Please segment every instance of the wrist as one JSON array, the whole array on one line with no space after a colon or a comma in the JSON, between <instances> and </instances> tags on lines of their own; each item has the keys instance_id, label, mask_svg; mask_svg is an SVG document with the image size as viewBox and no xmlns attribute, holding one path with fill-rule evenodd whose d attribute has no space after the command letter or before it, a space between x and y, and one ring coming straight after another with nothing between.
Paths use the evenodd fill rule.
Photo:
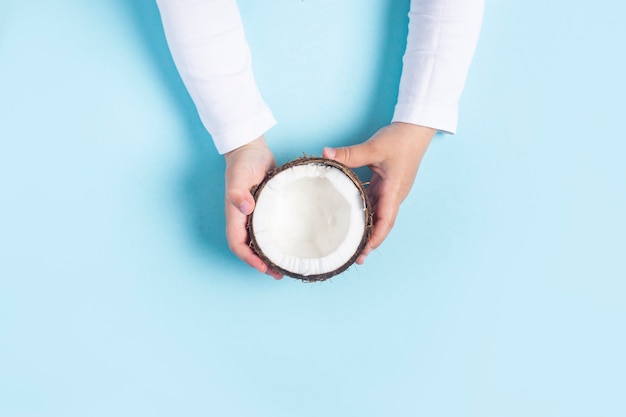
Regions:
<instances>
[{"instance_id":1,"label":"wrist","mask_svg":"<svg viewBox=\"0 0 626 417\"><path fill-rule=\"evenodd\" d=\"M263 135L251 141L224 154L224 158L227 160L240 153L250 149L269 149L266 141L264 135Z\"/></svg>"},{"instance_id":2,"label":"wrist","mask_svg":"<svg viewBox=\"0 0 626 417\"><path fill-rule=\"evenodd\" d=\"M396 144L396 149L402 149L402 151L419 159L424 155L433 138L437 132L437 130L429 127L401 122L393 122L389 127L395 138Z\"/></svg>"}]
</instances>

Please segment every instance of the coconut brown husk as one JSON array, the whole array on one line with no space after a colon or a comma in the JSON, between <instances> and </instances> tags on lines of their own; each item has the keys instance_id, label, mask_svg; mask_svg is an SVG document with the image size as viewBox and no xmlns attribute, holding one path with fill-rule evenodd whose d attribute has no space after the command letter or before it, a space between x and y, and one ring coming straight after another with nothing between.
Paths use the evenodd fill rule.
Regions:
<instances>
[{"instance_id":1,"label":"coconut brown husk","mask_svg":"<svg viewBox=\"0 0 626 417\"><path fill-rule=\"evenodd\" d=\"M334 270L323 274L305 276L292 271L287 270L277 265L263 253L255 238L253 223L254 211L248 218L247 225L249 240L249 244L252 249L270 268L290 277L299 279L305 282L314 282L323 281L342 273L350 267L358 258L363 251L370 237L373 226L373 217L370 203L363 185L356 174L349 168L343 164L330 159L318 157L306 157L306 156L289 162L270 171L261 183L251 191L256 202L258 197L262 192L266 184L276 175L295 166L306 165L310 164L334 167L344 173L355 185L358 189L365 206L366 225L364 229L361 241L356 251L345 264Z\"/></svg>"}]
</instances>

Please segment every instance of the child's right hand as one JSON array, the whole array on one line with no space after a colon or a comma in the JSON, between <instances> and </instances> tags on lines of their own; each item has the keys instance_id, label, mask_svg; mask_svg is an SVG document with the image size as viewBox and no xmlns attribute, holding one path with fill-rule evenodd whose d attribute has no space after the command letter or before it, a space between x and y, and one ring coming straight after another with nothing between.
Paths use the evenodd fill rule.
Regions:
<instances>
[{"instance_id":1,"label":"child's right hand","mask_svg":"<svg viewBox=\"0 0 626 417\"><path fill-rule=\"evenodd\" d=\"M248 244L247 218L254 210L255 202L250 190L256 185L260 184L269 170L275 167L275 159L263 136L247 144L225 154L226 168L225 178L226 194L225 199L226 235L229 247L234 254L254 268L277 279L282 279L282 274L270 269L251 249Z\"/></svg>"}]
</instances>

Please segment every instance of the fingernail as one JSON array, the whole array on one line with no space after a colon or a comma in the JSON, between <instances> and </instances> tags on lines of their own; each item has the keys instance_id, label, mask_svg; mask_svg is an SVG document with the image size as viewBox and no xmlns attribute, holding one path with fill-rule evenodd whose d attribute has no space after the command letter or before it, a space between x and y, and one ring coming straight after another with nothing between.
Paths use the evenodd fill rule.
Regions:
<instances>
[{"instance_id":1,"label":"fingernail","mask_svg":"<svg viewBox=\"0 0 626 417\"><path fill-rule=\"evenodd\" d=\"M325 148L324 151L326 154L328 158L334 158L336 156L336 152L335 149L331 148Z\"/></svg>"},{"instance_id":2,"label":"fingernail","mask_svg":"<svg viewBox=\"0 0 626 417\"><path fill-rule=\"evenodd\" d=\"M274 279L276 280L280 280L284 277L283 276L269 268L266 269L265 274L270 276Z\"/></svg>"},{"instance_id":3,"label":"fingernail","mask_svg":"<svg viewBox=\"0 0 626 417\"><path fill-rule=\"evenodd\" d=\"M246 200L244 200L239 206L238 208L241 213L245 215L247 215L249 214L251 210L251 206L249 202Z\"/></svg>"}]
</instances>

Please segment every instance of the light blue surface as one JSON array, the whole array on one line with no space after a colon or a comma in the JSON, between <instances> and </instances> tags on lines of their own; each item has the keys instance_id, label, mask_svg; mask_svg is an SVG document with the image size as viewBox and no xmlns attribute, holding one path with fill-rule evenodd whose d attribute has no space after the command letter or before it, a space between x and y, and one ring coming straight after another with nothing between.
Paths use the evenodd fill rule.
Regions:
<instances>
[{"instance_id":1,"label":"light blue surface","mask_svg":"<svg viewBox=\"0 0 626 417\"><path fill-rule=\"evenodd\" d=\"M365 264L325 283L306 285L288 278L278 283L247 268L228 252L223 232L223 164L202 127L169 57L155 6L151 1L1 0L0 19L0 416L392 416L569 417L626 416L626 305L626 219L626 144L624 131L626 8L622 2L488 2L482 36L464 94L458 135L438 138L429 150L415 186L389 239ZM360 142L388 120L393 110L409 1L317 0L272 0L240 0L259 83L280 124L267 135L281 163L304 152L320 154L322 146Z\"/></svg>"}]
</instances>

